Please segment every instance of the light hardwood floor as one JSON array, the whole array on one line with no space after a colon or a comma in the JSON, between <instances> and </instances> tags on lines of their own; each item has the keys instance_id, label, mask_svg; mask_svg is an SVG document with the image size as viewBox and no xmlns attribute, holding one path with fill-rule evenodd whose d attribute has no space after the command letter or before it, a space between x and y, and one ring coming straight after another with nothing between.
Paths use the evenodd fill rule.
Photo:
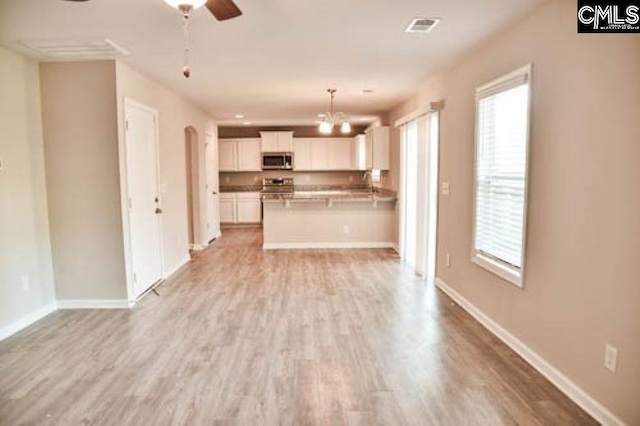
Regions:
<instances>
[{"instance_id":1,"label":"light hardwood floor","mask_svg":"<svg viewBox=\"0 0 640 426\"><path fill-rule=\"evenodd\" d=\"M432 285L421 281L388 250L260 251L261 233L256 229L228 229L221 239L159 288L160 297L150 294L131 311L58 311L32 327L0 343L0 424L5 425L32 424L196 425L225 424L260 425L371 425L596 424L592 419Z\"/></svg>"}]
</instances>

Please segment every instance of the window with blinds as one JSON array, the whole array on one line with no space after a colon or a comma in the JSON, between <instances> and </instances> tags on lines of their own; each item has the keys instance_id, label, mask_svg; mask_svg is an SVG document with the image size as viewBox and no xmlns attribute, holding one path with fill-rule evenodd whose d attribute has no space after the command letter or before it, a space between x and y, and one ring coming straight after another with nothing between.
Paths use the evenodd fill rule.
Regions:
<instances>
[{"instance_id":1,"label":"window with blinds","mask_svg":"<svg viewBox=\"0 0 640 426\"><path fill-rule=\"evenodd\" d=\"M473 262L483 267L517 285L522 286L526 222L526 208L529 128L529 104L531 67L528 65L480 87L476 90L477 121L476 126L475 198L473 248Z\"/></svg>"}]
</instances>

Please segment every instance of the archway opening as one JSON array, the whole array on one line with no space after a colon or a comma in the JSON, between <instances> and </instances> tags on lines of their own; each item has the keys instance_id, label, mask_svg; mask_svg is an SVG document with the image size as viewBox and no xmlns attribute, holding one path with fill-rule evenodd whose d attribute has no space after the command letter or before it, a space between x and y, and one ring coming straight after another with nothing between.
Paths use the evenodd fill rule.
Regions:
<instances>
[{"instance_id":1,"label":"archway opening","mask_svg":"<svg viewBox=\"0 0 640 426\"><path fill-rule=\"evenodd\" d=\"M198 149L198 132L190 126L185 128L185 150L186 172L187 206L188 230L188 242L191 250L197 247L196 237L199 231L198 227L199 221L199 172Z\"/></svg>"}]
</instances>

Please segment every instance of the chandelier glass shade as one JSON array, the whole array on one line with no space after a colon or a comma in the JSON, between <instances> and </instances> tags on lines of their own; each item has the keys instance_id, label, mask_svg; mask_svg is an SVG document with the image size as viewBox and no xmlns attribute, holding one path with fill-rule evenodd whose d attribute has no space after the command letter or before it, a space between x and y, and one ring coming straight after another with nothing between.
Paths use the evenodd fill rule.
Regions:
<instances>
[{"instance_id":1,"label":"chandelier glass shade","mask_svg":"<svg viewBox=\"0 0 640 426\"><path fill-rule=\"evenodd\" d=\"M190 9L197 9L205 4L207 0L164 0L167 4L176 9L181 9L181 6L186 6Z\"/></svg>"},{"instance_id":2,"label":"chandelier glass shade","mask_svg":"<svg viewBox=\"0 0 640 426\"><path fill-rule=\"evenodd\" d=\"M331 97L330 110L329 112L325 113L323 119L319 122L318 129L319 133L324 134L331 134L335 125L341 123L341 133L346 134L351 133L351 127L350 123L346 119L346 115L341 112L334 112L334 106L333 108L335 94L337 91L337 89L329 89L327 90Z\"/></svg>"}]
</instances>

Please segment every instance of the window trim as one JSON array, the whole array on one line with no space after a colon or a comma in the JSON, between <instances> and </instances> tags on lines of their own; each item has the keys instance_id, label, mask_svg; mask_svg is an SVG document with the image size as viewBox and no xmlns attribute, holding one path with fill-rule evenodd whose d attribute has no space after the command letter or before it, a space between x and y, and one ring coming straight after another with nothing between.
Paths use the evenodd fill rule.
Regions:
<instances>
[{"instance_id":1,"label":"window trim","mask_svg":"<svg viewBox=\"0 0 640 426\"><path fill-rule=\"evenodd\" d=\"M528 219L528 201L530 174L530 140L532 112L532 63L528 64L481 85L476 88L475 111L474 158L473 180L474 178L473 194L472 236L471 255L471 261L475 264L520 288L524 287L524 278L526 267L526 250ZM526 152L525 165L524 200L521 255L521 265L519 269L481 253L476 247L477 197L478 189L477 168L478 170L479 102L487 96L477 96L482 93L492 92L496 94L514 88L508 82L524 78L528 91L527 122L525 133ZM508 86L500 90L501 86Z\"/></svg>"}]
</instances>

